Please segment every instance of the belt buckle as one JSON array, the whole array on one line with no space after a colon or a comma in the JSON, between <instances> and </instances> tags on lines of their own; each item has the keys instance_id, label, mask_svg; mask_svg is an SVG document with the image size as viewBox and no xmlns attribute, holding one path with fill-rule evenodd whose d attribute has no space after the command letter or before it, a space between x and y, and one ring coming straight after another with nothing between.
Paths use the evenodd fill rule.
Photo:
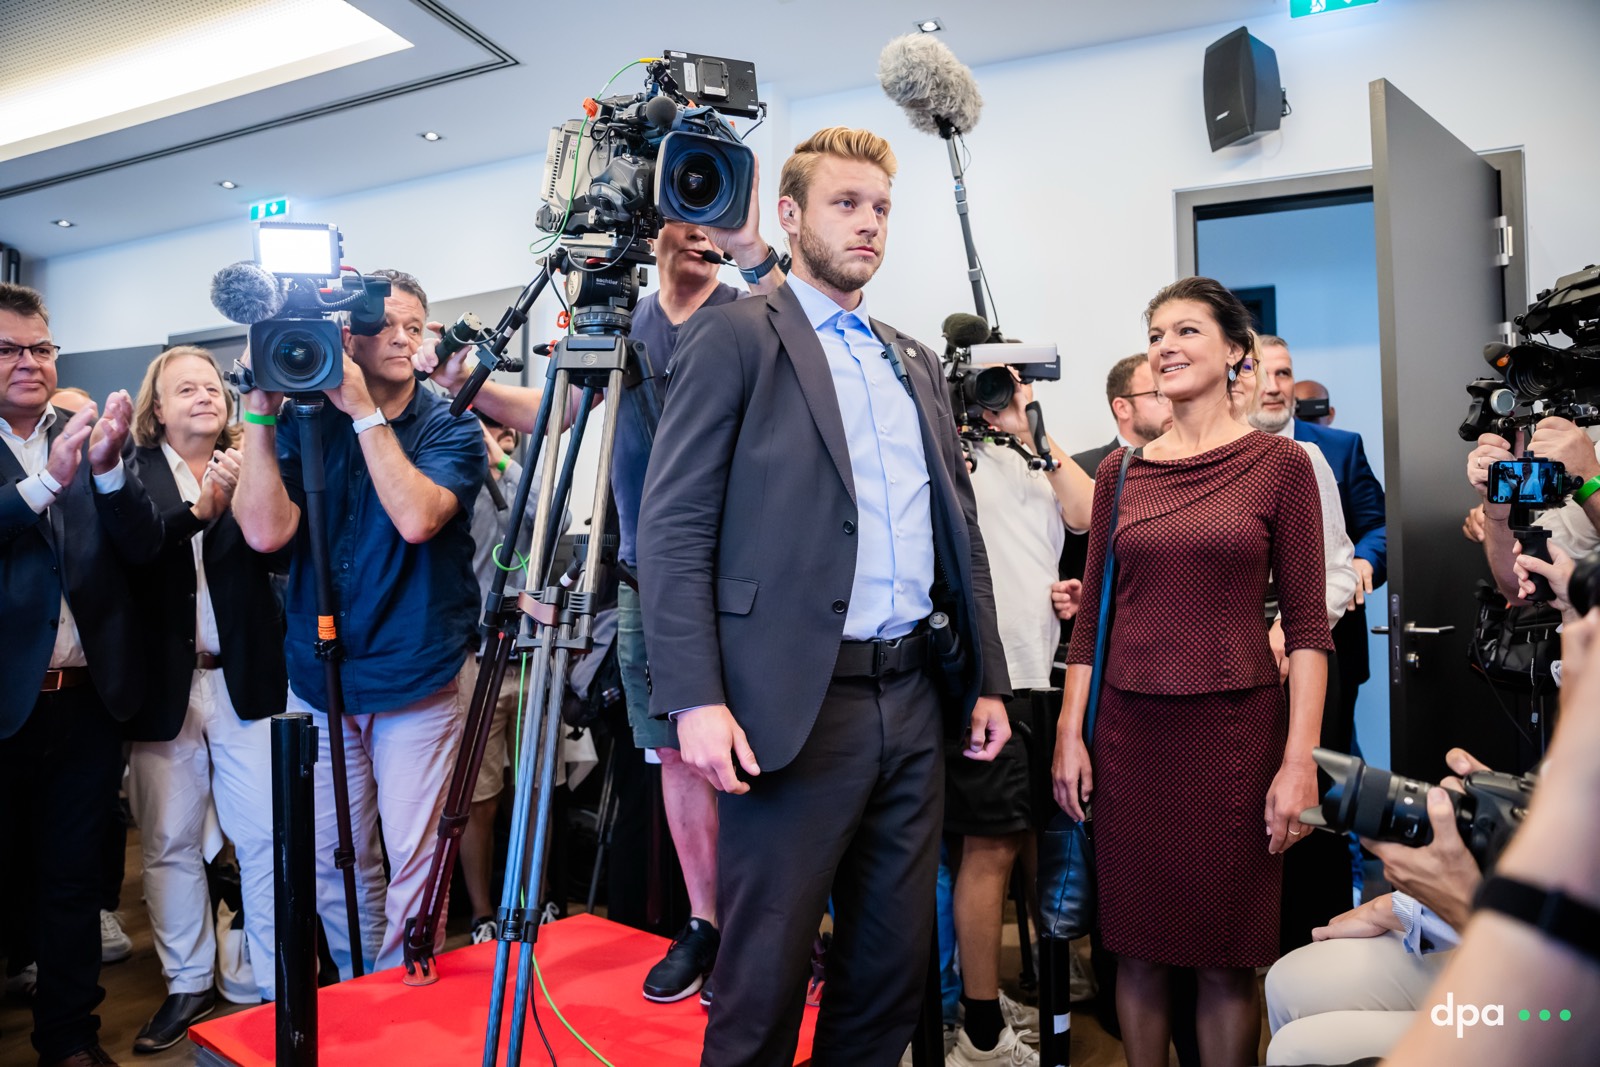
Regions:
<instances>
[{"instance_id":1,"label":"belt buckle","mask_svg":"<svg viewBox=\"0 0 1600 1067\"><path fill-rule=\"evenodd\" d=\"M889 652L898 648L904 638L896 638L894 639L878 639L874 641L873 664L873 670L872 677L879 678L883 676L887 661Z\"/></svg>"},{"instance_id":2,"label":"belt buckle","mask_svg":"<svg viewBox=\"0 0 1600 1067\"><path fill-rule=\"evenodd\" d=\"M63 688L63 673L58 669L50 669L46 672L39 692L57 692Z\"/></svg>"}]
</instances>

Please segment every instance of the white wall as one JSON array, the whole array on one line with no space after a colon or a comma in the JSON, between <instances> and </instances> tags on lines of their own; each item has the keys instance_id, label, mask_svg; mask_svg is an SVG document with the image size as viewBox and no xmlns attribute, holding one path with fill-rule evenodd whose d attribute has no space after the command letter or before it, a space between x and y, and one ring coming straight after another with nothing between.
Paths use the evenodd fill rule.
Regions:
<instances>
[{"instance_id":1,"label":"white wall","mask_svg":"<svg viewBox=\"0 0 1600 1067\"><path fill-rule=\"evenodd\" d=\"M1175 274L1173 190L1370 165L1367 82L1384 76L1476 149L1526 146L1530 274L1537 288L1598 258L1600 223L1594 184L1600 161L1591 103L1600 98L1600 69L1591 52L1600 35L1600 5L1590 0L1387 0L1374 6L1291 21L1285 13L1251 21L1251 31L1274 47L1295 113L1261 143L1209 152L1199 99L1204 46L1233 28L1231 24L978 68L975 73L987 103L977 130L966 139L973 155L967 177L975 233L1008 335L1063 345L1065 380L1039 389L1056 437L1071 450L1102 442L1111 429L1100 386L1110 362L1143 346L1140 314L1150 295ZM359 266L400 265L417 272L432 295L445 298L523 284L536 270L529 254L540 158L530 157L296 207L295 218L339 222L346 234L349 260ZM804 135L831 124L866 125L890 136L900 157L889 256L870 292L874 313L932 342L944 314L971 306L944 142L912 130L902 113L874 86L829 96L787 102L769 89L774 115L751 139L764 159L764 204L772 205L780 158ZM214 269L250 253L243 221L36 263L31 277L47 292L61 343L81 351L161 341L171 332L218 324L205 293ZM1069 17L1058 2L1040 2L1040 18ZM552 300L536 320L538 336L549 336Z\"/></svg>"}]
</instances>

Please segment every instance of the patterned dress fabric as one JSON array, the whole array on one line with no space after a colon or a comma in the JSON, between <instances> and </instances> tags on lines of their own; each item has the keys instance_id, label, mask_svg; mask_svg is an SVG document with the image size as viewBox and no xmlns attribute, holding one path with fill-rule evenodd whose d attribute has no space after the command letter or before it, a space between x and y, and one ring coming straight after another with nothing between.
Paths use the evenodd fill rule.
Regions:
<instances>
[{"instance_id":1,"label":"patterned dress fabric","mask_svg":"<svg viewBox=\"0 0 1600 1067\"><path fill-rule=\"evenodd\" d=\"M1288 723L1288 705L1268 643L1263 608L1270 575L1276 586L1288 649L1333 649L1326 618L1320 503L1314 472L1303 450L1291 440L1252 431L1235 441L1184 460L1132 460L1123 492L1117 533L1113 618L1091 760L1098 886L1103 942L1113 953L1179 967L1258 967L1277 957L1281 858L1268 855L1264 815L1265 795L1281 761ZM1101 615L1099 597L1112 500L1124 450L1106 456L1097 474L1084 597L1067 660L1090 665Z\"/></svg>"}]
</instances>

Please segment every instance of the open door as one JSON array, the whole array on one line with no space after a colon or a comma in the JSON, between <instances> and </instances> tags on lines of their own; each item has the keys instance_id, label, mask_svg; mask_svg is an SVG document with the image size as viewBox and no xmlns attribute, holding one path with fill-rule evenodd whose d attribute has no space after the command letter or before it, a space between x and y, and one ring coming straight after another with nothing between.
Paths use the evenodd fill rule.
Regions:
<instances>
[{"instance_id":1,"label":"open door","mask_svg":"<svg viewBox=\"0 0 1600 1067\"><path fill-rule=\"evenodd\" d=\"M1444 773L1443 754L1458 744L1502 770L1517 758L1516 729L1484 684L1467 668L1466 651L1477 615L1473 583L1486 572L1481 549L1460 534L1464 514L1478 501L1463 475L1467 446L1456 433L1466 411L1465 383L1486 373L1482 346L1497 339L1507 317L1496 223L1501 203L1499 172L1388 82L1380 79L1370 85L1388 520L1387 611L1368 611L1375 627L1387 616L1393 769L1434 782ZM1373 662L1373 684L1379 681L1380 664Z\"/></svg>"}]
</instances>

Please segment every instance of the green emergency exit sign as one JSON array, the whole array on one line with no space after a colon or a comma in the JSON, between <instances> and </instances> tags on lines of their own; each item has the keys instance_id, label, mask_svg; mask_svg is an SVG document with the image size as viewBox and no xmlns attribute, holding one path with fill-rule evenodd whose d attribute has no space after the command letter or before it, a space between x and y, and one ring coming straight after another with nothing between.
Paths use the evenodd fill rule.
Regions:
<instances>
[{"instance_id":1,"label":"green emergency exit sign","mask_svg":"<svg viewBox=\"0 0 1600 1067\"><path fill-rule=\"evenodd\" d=\"M1321 13L1377 3L1379 0L1290 0L1290 18L1297 18Z\"/></svg>"},{"instance_id":2,"label":"green emergency exit sign","mask_svg":"<svg viewBox=\"0 0 1600 1067\"><path fill-rule=\"evenodd\" d=\"M286 198L273 201L260 203L250 206L250 221L260 221L266 219L279 218L287 215L288 202Z\"/></svg>"}]
</instances>

